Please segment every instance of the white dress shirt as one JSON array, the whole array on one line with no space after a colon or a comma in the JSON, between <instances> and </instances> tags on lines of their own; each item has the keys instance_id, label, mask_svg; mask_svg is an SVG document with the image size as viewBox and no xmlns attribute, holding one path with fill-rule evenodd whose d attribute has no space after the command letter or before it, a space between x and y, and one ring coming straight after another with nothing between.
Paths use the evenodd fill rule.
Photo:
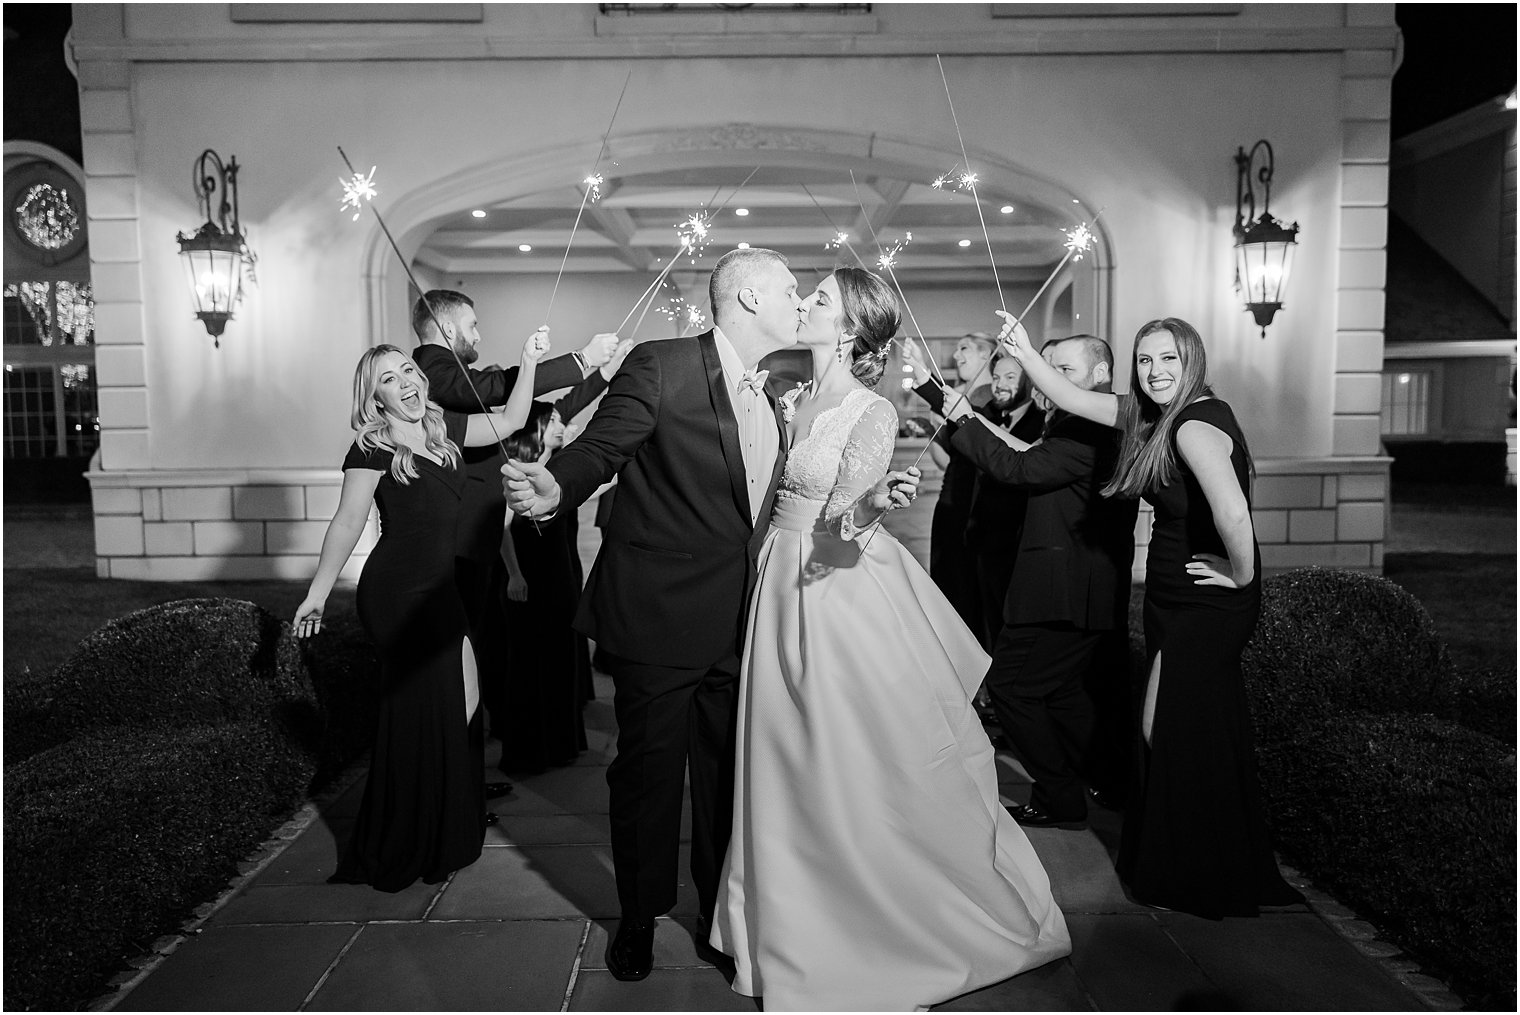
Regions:
<instances>
[{"instance_id":1,"label":"white dress shirt","mask_svg":"<svg viewBox=\"0 0 1520 1015\"><path fill-rule=\"evenodd\" d=\"M780 448L780 440L772 404L763 392L755 391L740 382L747 370L737 352L721 330L715 327L714 336L720 362L735 414L747 483L752 524L756 524Z\"/></svg>"}]
</instances>

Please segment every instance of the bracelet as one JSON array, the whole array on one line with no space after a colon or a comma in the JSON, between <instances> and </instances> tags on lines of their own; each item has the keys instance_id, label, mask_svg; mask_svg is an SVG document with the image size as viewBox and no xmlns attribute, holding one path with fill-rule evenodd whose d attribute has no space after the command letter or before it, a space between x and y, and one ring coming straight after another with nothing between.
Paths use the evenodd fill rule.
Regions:
<instances>
[{"instance_id":1,"label":"bracelet","mask_svg":"<svg viewBox=\"0 0 1520 1015\"><path fill-rule=\"evenodd\" d=\"M588 373L590 368L588 362L583 354L579 351L573 351L571 355L579 370L584 374Z\"/></svg>"}]
</instances>

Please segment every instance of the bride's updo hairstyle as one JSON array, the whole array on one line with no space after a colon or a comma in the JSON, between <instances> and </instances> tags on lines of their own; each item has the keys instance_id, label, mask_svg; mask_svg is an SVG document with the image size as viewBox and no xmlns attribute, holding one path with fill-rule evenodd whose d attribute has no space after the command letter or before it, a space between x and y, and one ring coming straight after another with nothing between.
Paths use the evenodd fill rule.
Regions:
<instances>
[{"instance_id":1,"label":"bride's updo hairstyle","mask_svg":"<svg viewBox=\"0 0 1520 1015\"><path fill-rule=\"evenodd\" d=\"M867 387L875 387L884 373L891 342L901 323L901 313L898 301L891 288L877 275L863 268L840 267L833 274L840 289L843 332L853 336L851 373Z\"/></svg>"}]
</instances>

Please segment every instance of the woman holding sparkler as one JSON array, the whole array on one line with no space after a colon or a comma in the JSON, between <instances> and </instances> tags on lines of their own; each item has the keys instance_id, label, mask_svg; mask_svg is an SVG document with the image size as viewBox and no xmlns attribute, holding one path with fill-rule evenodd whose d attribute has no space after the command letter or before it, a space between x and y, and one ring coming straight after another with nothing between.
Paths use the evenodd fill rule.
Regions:
<instances>
[{"instance_id":1,"label":"woman holding sparkler","mask_svg":"<svg viewBox=\"0 0 1520 1015\"><path fill-rule=\"evenodd\" d=\"M874 392L901 315L892 289L865 269L839 268L802 304L799 339L814 355L813 390L800 385L781 404L794 437L759 560L741 671L732 838L723 869L710 943L736 958L735 991L763 998L766 1010L908 1010L941 1002L1069 954L1070 940L1047 877L1026 836L999 803L993 752L970 701L989 663L976 637L899 541L876 527L891 501L876 491L892 457L898 421L892 403Z\"/></svg>"},{"instance_id":2,"label":"woman holding sparkler","mask_svg":"<svg viewBox=\"0 0 1520 1015\"><path fill-rule=\"evenodd\" d=\"M487 446L523 424L530 404L536 364L548 349L546 329L539 329L525 343L520 377L503 412L466 415L445 412L428 398L428 380L408 355L394 346L380 345L363 353L354 374L351 424L358 434L345 459L340 503L324 538L316 573L292 623L298 638L320 632L326 598L364 529L372 501L378 507L382 532L361 573L356 600L358 615L380 659L381 683L378 725L368 777L354 831L332 882L367 883L382 891L399 892L420 878L432 884L479 858L483 835L483 732L475 658L469 642L467 616L455 586L455 531L465 480L459 446Z\"/></svg>"},{"instance_id":3,"label":"woman holding sparkler","mask_svg":"<svg viewBox=\"0 0 1520 1015\"><path fill-rule=\"evenodd\" d=\"M965 623L980 634L985 627L971 554L965 542L977 473L969 461L949 444L949 431L939 430L929 446L930 457L943 472L941 487L932 515L928 572ZM957 382L951 391L966 398L980 410L991 400L989 366L997 344L987 333L975 332L960 338L953 353ZM937 413L945 400L923 352L912 343L903 344L904 362L912 369L915 389Z\"/></svg>"},{"instance_id":4,"label":"woman holding sparkler","mask_svg":"<svg viewBox=\"0 0 1520 1015\"><path fill-rule=\"evenodd\" d=\"M1253 633L1260 610L1260 556L1254 535L1249 497L1250 453L1233 411L1209 387L1203 341L1190 323L1174 318L1150 321L1136 335L1130 393L1118 395L1079 389L1042 360L1014 317L1003 312L1006 323L999 337L1048 399L1063 409L1122 431L1120 459L1104 496L1143 497L1156 509L1146 575L1144 618L1149 671L1142 714L1144 757L1138 791L1126 813L1118 869L1137 901L1211 918L1257 915L1260 907L1299 904L1303 897L1283 881L1273 855L1261 805L1251 724L1241 673L1241 652Z\"/></svg>"}]
</instances>

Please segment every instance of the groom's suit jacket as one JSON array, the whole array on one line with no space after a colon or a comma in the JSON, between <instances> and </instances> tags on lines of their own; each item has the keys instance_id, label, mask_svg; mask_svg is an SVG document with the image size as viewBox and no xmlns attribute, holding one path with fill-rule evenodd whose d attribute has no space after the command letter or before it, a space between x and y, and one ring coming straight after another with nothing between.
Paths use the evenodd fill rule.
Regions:
<instances>
[{"instance_id":1,"label":"groom's suit jacket","mask_svg":"<svg viewBox=\"0 0 1520 1015\"><path fill-rule=\"evenodd\" d=\"M575 626L608 652L641 663L684 668L705 667L735 649L742 640L749 595L755 580L755 560L766 530L787 447L785 428L777 417L781 440L757 523L752 524L739 433L712 330L698 336L648 342L635 346L613 379L598 410L578 438L550 458L547 468L561 486L561 511L574 510L603 483L618 476L617 494L603 536L603 544L587 581Z\"/></svg>"}]
</instances>

